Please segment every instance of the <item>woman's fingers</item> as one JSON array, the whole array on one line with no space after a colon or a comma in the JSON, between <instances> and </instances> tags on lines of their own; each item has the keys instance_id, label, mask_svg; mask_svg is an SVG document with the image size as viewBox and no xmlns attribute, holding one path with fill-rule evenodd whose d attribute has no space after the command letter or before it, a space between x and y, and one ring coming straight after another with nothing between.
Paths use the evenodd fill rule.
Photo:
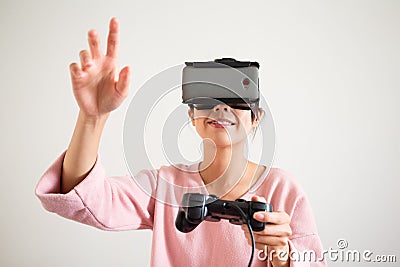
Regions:
<instances>
[{"instance_id":1,"label":"woman's fingers","mask_svg":"<svg viewBox=\"0 0 400 267\"><path fill-rule=\"evenodd\" d=\"M278 247L281 246L285 246L288 242L289 238L285 237L266 236L265 236L263 236L256 240L256 244L257 243L269 246L274 246Z\"/></svg>"},{"instance_id":2,"label":"woman's fingers","mask_svg":"<svg viewBox=\"0 0 400 267\"><path fill-rule=\"evenodd\" d=\"M110 57L115 58L117 57L119 38L119 23L117 19L116 18L112 18L110 22L109 29L108 40L107 47L107 51L106 55Z\"/></svg>"},{"instance_id":3,"label":"woman's fingers","mask_svg":"<svg viewBox=\"0 0 400 267\"><path fill-rule=\"evenodd\" d=\"M82 70L84 70L90 68L92 65L92 59L90 55L89 51L85 50L81 50L79 54Z\"/></svg>"},{"instance_id":4,"label":"woman's fingers","mask_svg":"<svg viewBox=\"0 0 400 267\"><path fill-rule=\"evenodd\" d=\"M291 219L290 220L290 216L285 212L280 211L276 212L263 212L262 211L254 213L253 218L261 222L271 223L276 224L289 224Z\"/></svg>"},{"instance_id":5,"label":"woman's fingers","mask_svg":"<svg viewBox=\"0 0 400 267\"><path fill-rule=\"evenodd\" d=\"M118 18L113 18L110 20L109 29L107 46L107 50L106 55L112 58L116 58L117 56L119 40L119 23L117 19ZM93 59L100 58L102 55L102 53L100 45L100 40L98 34L96 30L90 30L88 33L88 41L90 49L90 55L91 53Z\"/></svg>"},{"instance_id":6,"label":"woman's fingers","mask_svg":"<svg viewBox=\"0 0 400 267\"><path fill-rule=\"evenodd\" d=\"M289 239L289 237L283 236L285 237L279 236L259 235L258 236L254 236L255 242L257 244L261 244L264 246L282 246L286 245ZM245 232L245 234L248 244L251 245L251 238L249 232Z\"/></svg>"},{"instance_id":7,"label":"woman's fingers","mask_svg":"<svg viewBox=\"0 0 400 267\"><path fill-rule=\"evenodd\" d=\"M253 216L253 218L259 221L266 223L264 230L259 232L253 232L255 241L257 248L267 245L281 247L286 246L289 238L292 234L292 231L290 225L291 218L287 213L282 211L272 212L261 212L256 212ZM250 241L250 234L246 226L242 224L242 228L249 243ZM252 197L252 201L256 201L265 202L264 198L257 196Z\"/></svg>"},{"instance_id":8,"label":"woman's fingers","mask_svg":"<svg viewBox=\"0 0 400 267\"><path fill-rule=\"evenodd\" d=\"M90 51L91 54L94 59L99 58L103 55L102 54L100 46L100 40L98 34L95 30L90 30L88 33L88 40Z\"/></svg>"},{"instance_id":9,"label":"woman's fingers","mask_svg":"<svg viewBox=\"0 0 400 267\"><path fill-rule=\"evenodd\" d=\"M123 97L125 98L128 94L129 92L130 74L130 69L128 65L121 70L119 74L119 78L117 82L116 83L116 89L119 94Z\"/></svg>"},{"instance_id":10,"label":"woman's fingers","mask_svg":"<svg viewBox=\"0 0 400 267\"><path fill-rule=\"evenodd\" d=\"M83 72L77 63L71 63L70 66L70 71L73 82L74 80L83 76Z\"/></svg>"},{"instance_id":11,"label":"woman's fingers","mask_svg":"<svg viewBox=\"0 0 400 267\"><path fill-rule=\"evenodd\" d=\"M255 201L262 202L266 203L266 199L264 197L256 196L256 195L251 197L253 198L250 200Z\"/></svg>"},{"instance_id":12,"label":"woman's fingers","mask_svg":"<svg viewBox=\"0 0 400 267\"><path fill-rule=\"evenodd\" d=\"M264 235L273 236L284 236L288 237L292 235L292 233L291 229L289 225L273 225L267 224L264 230L259 232L253 232L254 236L256 237ZM242 229L246 232L248 233L249 232L247 228L247 226L242 226Z\"/></svg>"}]
</instances>

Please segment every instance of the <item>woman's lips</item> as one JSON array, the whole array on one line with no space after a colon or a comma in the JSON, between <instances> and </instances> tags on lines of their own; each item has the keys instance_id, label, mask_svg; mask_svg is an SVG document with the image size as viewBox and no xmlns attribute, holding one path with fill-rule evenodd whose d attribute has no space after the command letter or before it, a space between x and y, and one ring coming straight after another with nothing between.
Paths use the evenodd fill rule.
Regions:
<instances>
[{"instance_id":1,"label":"woman's lips","mask_svg":"<svg viewBox=\"0 0 400 267\"><path fill-rule=\"evenodd\" d=\"M207 123L211 126L215 128L223 128L228 127L236 124L231 121L226 119L218 119L216 120L212 120L208 122Z\"/></svg>"}]
</instances>

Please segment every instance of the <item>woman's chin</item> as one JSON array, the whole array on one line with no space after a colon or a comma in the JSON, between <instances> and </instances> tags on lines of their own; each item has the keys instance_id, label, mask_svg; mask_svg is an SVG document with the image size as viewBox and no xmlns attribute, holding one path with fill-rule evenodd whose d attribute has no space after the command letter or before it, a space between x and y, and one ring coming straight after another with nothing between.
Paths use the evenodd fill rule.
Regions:
<instances>
[{"instance_id":1,"label":"woman's chin","mask_svg":"<svg viewBox=\"0 0 400 267\"><path fill-rule=\"evenodd\" d=\"M232 140L228 137L224 138L209 138L214 144L217 148L232 148L237 145L244 141L242 140Z\"/></svg>"}]
</instances>

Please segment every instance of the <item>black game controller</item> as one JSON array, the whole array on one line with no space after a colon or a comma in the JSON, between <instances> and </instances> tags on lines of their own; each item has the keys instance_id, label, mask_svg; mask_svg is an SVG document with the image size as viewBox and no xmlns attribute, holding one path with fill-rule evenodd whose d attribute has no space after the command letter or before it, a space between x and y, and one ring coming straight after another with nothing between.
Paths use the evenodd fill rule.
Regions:
<instances>
[{"instance_id":1,"label":"black game controller","mask_svg":"<svg viewBox=\"0 0 400 267\"><path fill-rule=\"evenodd\" d=\"M198 226L203 220L217 222L223 219L228 219L230 223L240 225L245 224L248 218L249 223L254 231L263 231L266 223L258 221L253 218L253 213L260 211L272 212L272 205L266 203L260 202L247 201L243 199L238 199L234 201L223 200L214 195L205 195L197 193L186 193L183 197L181 206L176 219L175 224L176 228L180 231L186 233L190 232Z\"/></svg>"}]
</instances>

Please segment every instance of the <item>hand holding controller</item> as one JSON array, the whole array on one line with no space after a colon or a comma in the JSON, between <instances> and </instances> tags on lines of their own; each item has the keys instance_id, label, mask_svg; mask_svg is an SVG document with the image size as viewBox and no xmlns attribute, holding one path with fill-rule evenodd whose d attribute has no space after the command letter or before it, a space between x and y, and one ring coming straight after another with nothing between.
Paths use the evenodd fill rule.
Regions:
<instances>
[{"instance_id":1,"label":"hand holding controller","mask_svg":"<svg viewBox=\"0 0 400 267\"><path fill-rule=\"evenodd\" d=\"M253 218L254 213L259 211L272 212L272 205L261 202L247 201L243 199L238 199L235 201L231 201L218 199L218 197L214 195L205 195L197 193L186 193L183 197L181 206L176 219L175 224L177 229L182 232L187 233L193 230L204 220L208 221L217 222L223 219L227 219L230 223L240 225L245 224L247 219L248 219L251 226L254 231L263 231L266 223L258 221Z\"/></svg>"}]
</instances>

